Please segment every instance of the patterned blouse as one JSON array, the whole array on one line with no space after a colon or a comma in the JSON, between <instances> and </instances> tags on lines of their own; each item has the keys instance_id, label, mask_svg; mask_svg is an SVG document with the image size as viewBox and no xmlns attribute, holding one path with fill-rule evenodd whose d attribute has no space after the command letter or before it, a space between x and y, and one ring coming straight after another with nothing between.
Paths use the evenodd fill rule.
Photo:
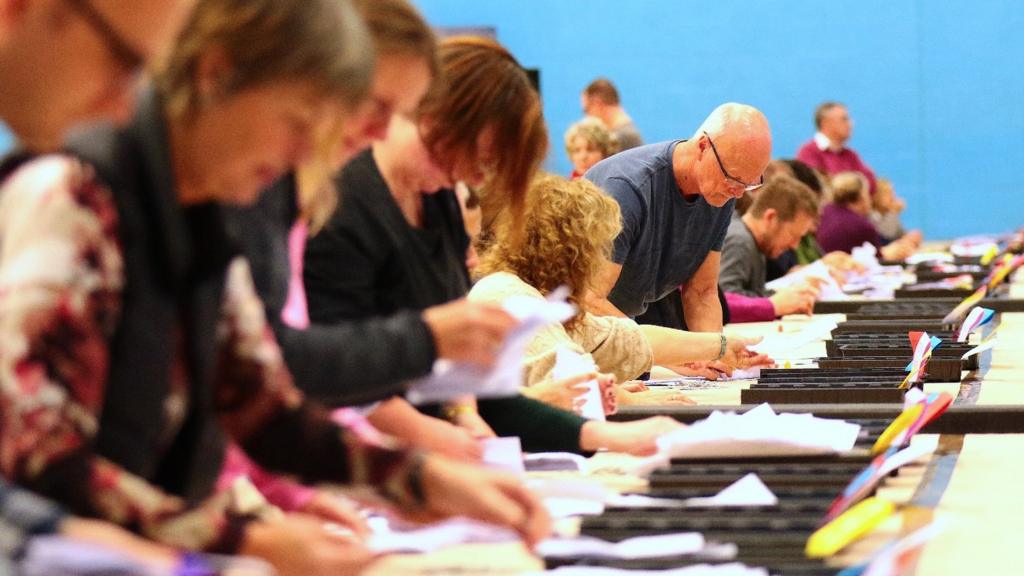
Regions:
<instances>
[{"instance_id":1,"label":"patterned blouse","mask_svg":"<svg viewBox=\"0 0 1024 576\"><path fill-rule=\"evenodd\" d=\"M193 507L93 452L111 359L110 342L118 323L124 274L118 216L111 193L88 166L65 156L39 158L11 175L0 192L0 472L8 478L53 495L73 509L133 528L158 541L189 549L229 549L238 543L240 521L231 515L230 495L220 493ZM326 480L369 486L388 499L407 506L416 503L417 487L409 486L418 457L386 440L375 442L343 427L327 443L322 436L329 419L326 411L310 408L293 384L264 317L263 307L255 294L246 263L239 259L230 266L218 332L219 357L232 369L219 371L215 390L221 423L230 437L242 443L266 423L291 411L304 420L280 440L282 446L302 446L311 460L324 462ZM174 438L188 412L188 379L172 376L172 390L165 402L164 438Z\"/></svg>"}]
</instances>

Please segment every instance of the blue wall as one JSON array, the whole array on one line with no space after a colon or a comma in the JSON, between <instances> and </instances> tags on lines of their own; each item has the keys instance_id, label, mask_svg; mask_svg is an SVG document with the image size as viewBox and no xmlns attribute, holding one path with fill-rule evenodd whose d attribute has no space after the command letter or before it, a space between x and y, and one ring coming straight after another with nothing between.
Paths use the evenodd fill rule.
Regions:
<instances>
[{"instance_id":1,"label":"blue wall","mask_svg":"<svg viewBox=\"0 0 1024 576\"><path fill-rule=\"evenodd\" d=\"M776 157L790 157L813 132L812 112L821 100L834 99L846 102L856 123L852 145L878 173L891 178L910 206L903 220L935 239L1024 226L1020 197L1024 190L1024 89L1021 60L1024 55L1024 11L1016 0L863 0L855 3L797 0L414 0L433 25L444 26L496 26L499 38L527 66L541 68L545 110L554 143L548 168L564 174L571 168L561 143L564 130L580 116L579 93L593 77L606 75L618 84L625 106L649 142L689 135L713 106L726 101L748 102L764 110L773 125Z\"/></svg>"}]
</instances>

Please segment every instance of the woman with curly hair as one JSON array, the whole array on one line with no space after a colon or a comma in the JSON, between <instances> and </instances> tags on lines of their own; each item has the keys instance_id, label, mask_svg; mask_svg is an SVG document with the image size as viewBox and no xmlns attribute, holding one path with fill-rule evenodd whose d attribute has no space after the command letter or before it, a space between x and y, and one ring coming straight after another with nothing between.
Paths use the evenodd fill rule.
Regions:
<instances>
[{"instance_id":1,"label":"woman with curly hair","mask_svg":"<svg viewBox=\"0 0 1024 576\"><path fill-rule=\"evenodd\" d=\"M564 348L591 355L599 371L613 374L621 384L650 370L652 363L680 361L667 354L657 355L646 338L646 331L661 329L654 326L641 326L629 318L593 315L585 309L584 296L611 250L612 242L621 229L619 205L587 180L568 180L552 174L537 178L527 196L526 207L530 217L523 223L518 244L509 242L511 227L507 221L498 222L494 244L483 256L475 272L479 279L469 294L473 301L500 303L513 296L543 297L562 285L570 289L569 301L578 307L578 313L563 325L554 325L541 331L528 346L525 359L527 394L560 405L560 396L549 390L557 349ZM634 393L644 391L641 384L618 387L619 403L636 403L656 400ZM684 396L657 397L659 404L668 401L689 402Z\"/></svg>"},{"instance_id":2,"label":"woman with curly hair","mask_svg":"<svg viewBox=\"0 0 1024 576\"><path fill-rule=\"evenodd\" d=\"M573 169L570 178L574 179L582 177L590 167L619 151L619 145L615 137L598 118L586 117L570 126L564 135L566 150L573 165Z\"/></svg>"}]
</instances>

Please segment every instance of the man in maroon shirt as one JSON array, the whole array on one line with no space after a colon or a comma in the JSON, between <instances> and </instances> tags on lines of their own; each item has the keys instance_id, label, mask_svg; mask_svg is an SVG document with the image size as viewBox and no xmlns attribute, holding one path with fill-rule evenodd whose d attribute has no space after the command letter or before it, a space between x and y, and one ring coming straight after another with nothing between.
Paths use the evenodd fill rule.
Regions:
<instances>
[{"instance_id":1,"label":"man in maroon shirt","mask_svg":"<svg viewBox=\"0 0 1024 576\"><path fill-rule=\"evenodd\" d=\"M852 134L853 123L845 106L837 102L825 102L817 107L815 114L815 122L817 131L812 140L805 143L797 152L797 159L830 176L842 172L853 171L862 173L869 181L870 193L874 194L876 187L876 178L874 172L864 163L856 152L845 146Z\"/></svg>"}]
</instances>

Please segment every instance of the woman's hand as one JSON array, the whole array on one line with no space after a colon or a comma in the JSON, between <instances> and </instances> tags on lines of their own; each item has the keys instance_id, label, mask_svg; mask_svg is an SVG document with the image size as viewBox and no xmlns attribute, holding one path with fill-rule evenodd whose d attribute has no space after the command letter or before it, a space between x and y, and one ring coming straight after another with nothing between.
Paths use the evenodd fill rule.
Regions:
<instances>
[{"instance_id":1,"label":"woman's hand","mask_svg":"<svg viewBox=\"0 0 1024 576\"><path fill-rule=\"evenodd\" d=\"M335 525L351 532L353 540L358 542L363 540L371 533L362 515L354 504L341 496L319 488L307 503L298 510L301 513Z\"/></svg>"},{"instance_id":2,"label":"woman's hand","mask_svg":"<svg viewBox=\"0 0 1024 576\"><path fill-rule=\"evenodd\" d=\"M465 298L426 309L421 316L434 336L437 357L455 361L472 363L488 368L496 364L497 354L509 333L519 322L500 306L489 304L470 302Z\"/></svg>"},{"instance_id":3,"label":"woman's hand","mask_svg":"<svg viewBox=\"0 0 1024 576\"><path fill-rule=\"evenodd\" d=\"M299 515L290 515L281 520L251 523L246 527L239 553L263 559L272 564L281 576L333 576L358 574L372 563L375 558L374 553L361 544L353 542L350 538L334 535L325 529L321 520Z\"/></svg>"},{"instance_id":4,"label":"woman's hand","mask_svg":"<svg viewBox=\"0 0 1024 576\"><path fill-rule=\"evenodd\" d=\"M657 452L656 439L663 435L682 428L684 425L664 415L631 422L608 422L590 421L585 423L581 431L580 445L582 450L593 451L603 449L615 452L621 452L641 456L651 455Z\"/></svg>"},{"instance_id":5,"label":"woman's hand","mask_svg":"<svg viewBox=\"0 0 1024 576\"><path fill-rule=\"evenodd\" d=\"M555 380L546 380L534 385L522 389L523 395L565 410L575 411L588 389L582 384L598 378L598 372L587 372L572 377Z\"/></svg>"},{"instance_id":6,"label":"woman's hand","mask_svg":"<svg viewBox=\"0 0 1024 576\"><path fill-rule=\"evenodd\" d=\"M531 546L548 536L551 529L549 516L539 499L516 477L512 475L446 459L440 456L430 455L424 458L421 469L421 482L425 505L424 515L428 518L444 518L454 516L463 516L516 530ZM412 519L427 519L413 513Z\"/></svg>"}]
</instances>

